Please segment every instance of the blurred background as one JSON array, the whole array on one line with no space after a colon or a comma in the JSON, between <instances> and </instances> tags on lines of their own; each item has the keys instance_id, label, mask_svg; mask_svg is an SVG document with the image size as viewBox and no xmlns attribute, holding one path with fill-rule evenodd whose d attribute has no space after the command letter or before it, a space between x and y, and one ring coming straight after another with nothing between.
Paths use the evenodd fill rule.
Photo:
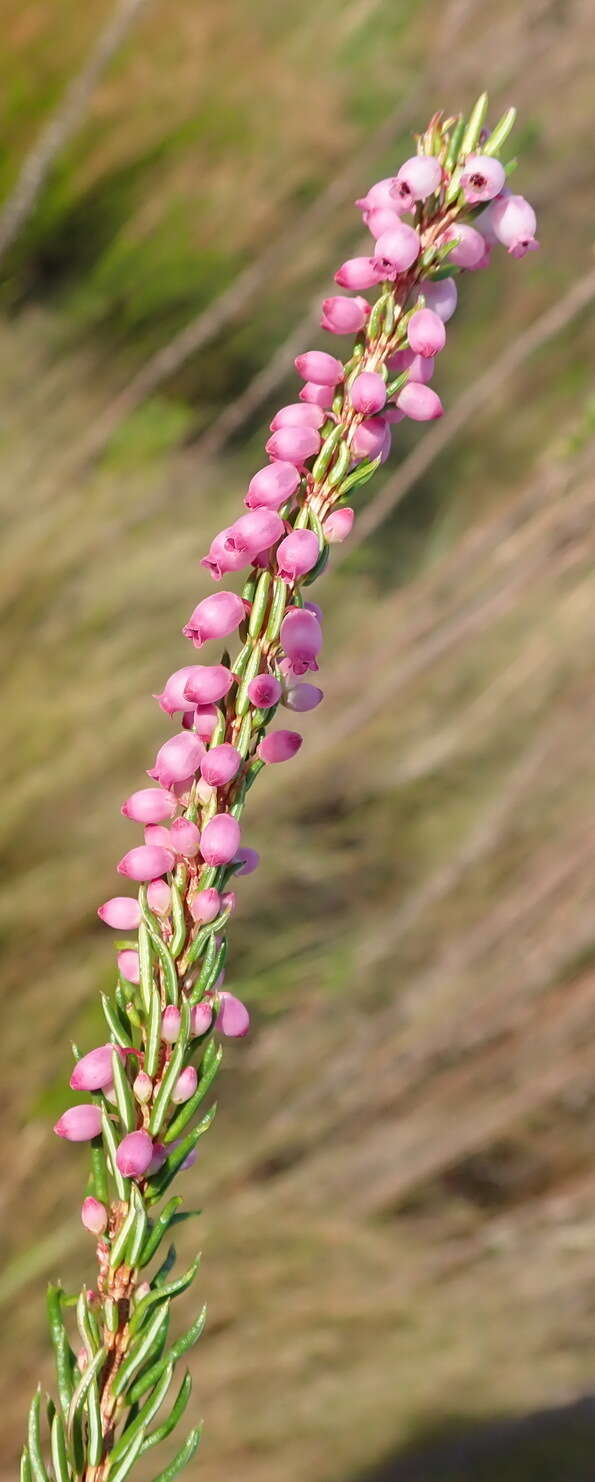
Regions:
<instances>
[{"instance_id":1,"label":"blurred background","mask_svg":"<svg viewBox=\"0 0 595 1482\"><path fill-rule=\"evenodd\" d=\"M292 356L319 340L315 305L362 237L352 200L411 153L411 135L437 107L454 113L489 88L492 120L512 101L518 106L516 186L536 203L542 252L518 263L497 252L491 271L467 277L436 382L448 413L437 425L399 428L391 462L365 493L355 537L325 579L324 708L303 719L307 742L290 772L266 776L252 795L244 841L262 851L261 870L242 885L229 979L254 1010L251 1039L226 1053L217 1125L187 1181L188 1201L199 1206L209 1329L193 1357L197 1412L208 1421L195 1473L206 1482L364 1482L590 1482L595 1475L595 895L593 634L595 494L590 467L594 434L593 13L589 0L299 0L120 0L1 0L0 401L2 544L3 1117L1 1321L2 1478L12 1477L28 1398L39 1371L50 1379L42 1294L51 1275L73 1284L91 1272L91 1248L75 1217L85 1155L52 1139L48 1124L64 1103L71 1036L88 1048L100 1032L96 989L111 985L113 950L94 910L115 888L114 862L133 840L119 809L167 732L150 695L188 657L179 629L206 586L196 561L241 499L275 408L295 396Z\"/></svg>"}]
</instances>

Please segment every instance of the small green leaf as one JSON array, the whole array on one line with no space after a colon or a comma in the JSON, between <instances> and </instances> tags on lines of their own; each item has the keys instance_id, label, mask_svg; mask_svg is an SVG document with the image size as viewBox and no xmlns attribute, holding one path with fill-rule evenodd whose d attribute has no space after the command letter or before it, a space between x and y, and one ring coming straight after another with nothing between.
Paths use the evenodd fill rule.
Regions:
<instances>
[{"instance_id":1,"label":"small green leaf","mask_svg":"<svg viewBox=\"0 0 595 1482\"><path fill-rule=\"evenodd\" d=\"M187 1370L177 1395L176 1400L168 1417L154 1432L148 1434L143 1442L142 1454L165 1439L173 1432L186 1409L192 1388L192 1380L190 1374Z\"/></svg>"},{"instance_id":2,"label":"small green leaf","mask_svg":"<svg viewBox=\"0 0 595 1482\"><path fill-rule=\"evenodd\" d=\"M484 91L478 98L472 110L464 132L460 147L460 157L464 159L471 152L476 148L487 113L488 103L488 94Z\"/></svg>"},{"instance_id":3,"label":"small green leaf","mask_svg":"<svg viewBox=\"0 0 595 1482\"><path fill-rule=\"evenodd\" d=\"M152 1201L162 1196L172 1181L182 1164L196 1145L198 1141L209 1129L214 1119L217 1109L216 1102L210 1110L197 1126L188 1133L171 1153L159 1172L146 1187L146 1198Z\"/></svg>"},{"instance_id":4,"label":"small green leaf","mask_svg":"<svg viewBox=\"0 0 595 1482\"><path fill-rule=\"evenodd\" d=\"M110 1461L111 1465L118 1461L127 1451L140 1432L144 1433L159 1409L169 1389L173 1375L173 1364L168 1364L156 1386L148 1397L132 1424L125 1430L111 1453Z\"/></svg>"},{"instance_id":5,"label":"small green leaf","mask_svg":"<svg viewBox=\"0 0 595 1482\"><path fill-rule=\"evenodd\" d=\"M273 593L265 636L268 645L278 638L288 598L288 586L282 578L276 578L273 587Z\"/></svg>"},{"instance_id":6,"label":"small green leaf","mask_svg":"<svg viewBox=\"0 0 595 1482\"><path fill-rule=\"evenodd\" d=\"M271 593L272 579L270 572L262 571L258 580L252 604L248 629L249 636L253 639L259 638L267 610Z\"/></svg>"},{"instance_id":7,"label":"small green leaf","mask_svg":"<svg viewBox=\"0 0 595 1482\"><path fill-rule=\"evenodd\" d=\"M32 1473L28 1449L25 1445L22 1451L20 1465L20 1482L33 1482L33 1478Z\"/></svg>"},{"instance_id":8,"label":"small green leaf","mask_svg":"<svg viewBox=\"0 0 595 1482\"><path fill-rule=\"evenodd\" d=\"M60 1286L49 1284L47 1298L47 1307L51 1338L55 1359L58 1387L58 1392L63 1414L67 1415L72 1395L75 1360L65 1329L62 1313L63 1292Z\"/></svg>"},{"instance_id":9,"label":"small green leaf","mask_svg":"<svg viewBox=\"0 0 595 1482\"><path fill-rule=\"evenodd\" d=\"M106 1358L106 1349L101 1347L87 1366L80 1379L72 1396L68 1415L67 1432L69 1438L73 1436L75 1423L80 1418L89 1388L100 1373Z\"/></svg>"},{"instance_id":10,"label":"small green leaf","mask_svg":"<svg viewBox=\"0 0 595 1482\"><path fill-rule=\"evenodd\" d=\"M94 1379L88 1390L86 1398L87 1438L88 1461L91 1466L98 1466L102 1459L104 1446L99 1391L96 1378Z\"/></svg>"},{"instance_id":11,"label":"small green leaf","mask_svg":"<svg viewBox=\"0 0 595 1482\"><path fill-rule=\"evenodd\" d=\"M124 1131L128 1133L134 1130L136 1126L136 1108L126 1071L127 1070L115 1048L112 1054L112 1075L117 1108Z\"/></svg>"},{"instance_id":12,"label":"small green leaf","mask_svg":"<svg viewBox=\"0 0 595 1482\"><path fill-rule=\"evenodd\" d=\"M46 1467L41 1448L40 1417L41 1391L38 1387L31 1404L28 1421L28 1435L27 1439L28 1453L34 1482L50 1482L49 1474Z\"/></svg>"},{"instance_id":13,"label":"small green leaf","mask_svg":"<svg viewBox=\"0 0 595 1482\"><path fill-rule=\"evenodd\" d=\"M174 1217L183 1201L182 1196L178 1195L170 1199L152 1228L142 1248L138 1263L141 1269L145 1267L156 1253L161 1242L168 1230Z\"/></svg>"},{"instance_id":14,"label":"small green leaf","mask_svg":"<svg viewBox=\"0 0 595 1482\"><path fill-rule=\"evenodd\" d=\"M67 1451L65 1430L62 1419L57 1412L53 1420L51 1430L51 1451L52 1465L56 1482L71 1482L71 1474Z\"/></svg>"},{"instance_id":15,"label":"small green leaf","mask_svg":"<svg viewBox=\"0 0 595 1482\"><path fill-rule=\"evenodd\" d=\"M138 933L139 979L139 983L145 1014L149 1013L151 994L153 983L153 966L151 941L146 922L142 921L139 926Z\"/></svg>"},{"instance_id":16,"label":"small green leaf","mask_svg":"<svg viewBox=\"0 0 595 1482\"><path fill-rule=\"evenodd\" d=\"M200 1263L200 1254L194 1261L184 1274L169 1283L151 1291L146 1295L135 1309L130 1325L131 1334L137 1331L144 1321L147 1313L154 1305L179 1295L188 1289L194 1279Z\"/></svg>"},{"instance_id":17,"label":"small green leaf","mask_svg":"<svg viewBox=\"0 0 595 1482\"><path fill-rule=\"evenodd\" d=\"M156 1383L166 1365L170 1363L175 1364L182 1355L194 1346L201 1336L205 1326L207 1309L205 1304L195 1321L183 1336L176 1341L164 1356L155 1362L151 1366L144 1374L140 1376L132 1387L128 1397L130 1402L136 1402L146 1391L150 1387Z\"/></svg>"},{"instance_id":18,"label":"small green leaf","mask_svg":"<svg viewBox=\"0 0 595 1482\"><path fill-rule=\"evenodd\" d=\"M171 1482L184 1468L197 1450L201 1437L202 1426L193 1429L185 1442L169 1465L155 1478L153 1482Z\"/></svg>"},{"instance_id":19,"label":"small green leaf","mask_svg":"<svg viewBox=\"0 0 595 1482\"><path fill-rule=\"evenodd\" d=\"M102 1107L102 1134L105 1147L119 1200L128 1201L128 1181L123 1177L118 1168L116 1159L117 1151L117 1144L114 1129L105 1107Z\"/></svg>"},{"instance_id":20,"label":"small green leaf","mask_svg":"<svg viewBox=\"0 0 595 1482\"><path fill-rule=\"evenodd\" d=\"M185 998L182 1005L180 1027L178 1037L168 1065L154 1100L149 1127L150 1134L155 1138L160 1131L167 1113L171 1096L182 1068L189 1037L191 1008L189 1001Z\"/></svg>"},{"instance_id":21,"label":"small green leaf","mask_svg":"<svg viewBox=\"0 0 595 1482\"><path fill-rule=\"evenodd\" d=\"M502 116L495 126L486 142L482 147L483 153L492 156L497 155L508 137L514 126L516 120L517 112L514 107L510 107Z\"/></svg>"},{"instance_id":22,"label":"small green leaf","mask_svg":"<svg viewBox=\"0 0 595 1482\"><path fill-rule=\"evenodd\" d=\"M211 1041L203 1058L200 1077L195 1093L182 1107L167 1129L164 1135L164 1143L174 1141L179 1136L193 1116L207 1093L217 1074L223 1055L223 1048ZM207 1066L207 1053L209 1057Z\"/></svg>"},{"instance_id":23,"label":"small green leaf","mask_svg":"<svg viewBox=\"0 0 595 1482\"><path fill-rule=\"evenodd\" d=\"M170 947L172 958L177 959L184 947L187 934L187 929L183 902L181 893L176 883L172 882L171 887L171 899L173 931Z\"/></svg>"},{"instance_id":24,"label":"small green leaf","mask_svg":"<svg viewBox=\"0 0 595 1482\"><path fill-rule=\"evenodd\" d=\"M101 999L104 1016L111 1034L117 1044L123 1047L132 1047L133 1042L129 1027L125 1026L123 1019L116 1006L106 995L102 993Z\"/></svg>"},{"instance_id":25,"label":"small green leaf","mask_svg":"<svg viewBox=\"0 0 595 1482\"><path fill-rule=\"evenodd\" d=\"M131 1190L133 1199L136 1209L136 1218L126 1245L124 1256L125 1262L131 1267L135 1267L138 1263L140 1254L146 1235L148 1217L141 1194L137 1186L133 1184Z\"/></svg>"},{"instance_id":26,"label":"small green leaf","mask_svg":"<svg viewBox=\"0 0 595 1482\"><path fill-rule=\"evenodd\" d=\"M144 1437L144 1432L142 1428L137 1434L130 1447L120 1459L117 1465L112 1469L111 1464L108 1476L108 1482L123 1482L131 1470L141 1450Z\"/></svg>"},{"instance_id":27,"label":"small green leaf","mask_svg":"<svg viewBox=\"0 0 595 1482\"><path fill-rule=\"evenodd\" d=\"M169 1304L166 1302L165 1309L159 1308L145 1329L138 1337L132 1346L126 1359L113 1378L111 1385L112 1392L116 1397L124 1392L130 1383L138 1373L152 1345L158 1337L160 1330L168 1320L169 1314Z\"/></svg>"}]
</instances>

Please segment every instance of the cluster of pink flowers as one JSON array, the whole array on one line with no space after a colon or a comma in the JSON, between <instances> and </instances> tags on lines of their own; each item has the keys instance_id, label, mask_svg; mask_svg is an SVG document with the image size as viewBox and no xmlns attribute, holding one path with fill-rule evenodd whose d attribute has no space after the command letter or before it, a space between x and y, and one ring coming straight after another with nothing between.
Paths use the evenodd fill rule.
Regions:
<instances>
[{"instance_id":1,"label":"cluster of pink flowers","mask_svg":"<svg viewBox=\"0 0 595 1482\"><path fill-rule=\"evenodd\" d=\"M497 158L476 149L448 169L444 149L428 150L428 136L395 175L375 183L357 203L372 239L371 253L344 261L334 278L348 292L324 300L320 326L332 335L357 335L358 344L348 363L321 349L306 350L294 363L303 381L298 400L275 413L266 447L269 462L251 477L244 501L247 510L215 536L201 564L217 583L230 574L250 570L250 578L242 596L225 588L201 599L182 631L195 649L240 632L243 642L239 663L189 664L171 674L157 700L166 715L179 718L180 729L160 746L148 775L156 785L134 792L121 807L123 815L144 827L144 842L131 848L118 863L119 874L146 887L147 907L159 921L165 943L172 939L172 880L182 886L189 939L235 909L235 896L226 887L230 876L256 867L255 851L242 849L237 805L254 764L282 764L296 755L303 739L294 729L269 727L279 705L303 713L319 705L323 691L302 677L317 668L323 640L321 609L301 596L301 587L322 565L329 547L350 535L356 513L343 496L358 472L388 458L393 426L405 417L424 422L442 415L441 399L430 384L458 298L453 270L486 268L496 241L516 257L535 249L535 215L527 200L508 192L504 168ZM159 1149L146 1132L147 1108L158 1084L143 1071L141 1049L131 1050L136 1072L132 1085L140 1122L118 1144L117 1165L121 1172L140 1179L158 1166ZM199 1039L214 1028L230 1036L244 1036L250 1023L245 1005L222 988L222 973L192 1010L191 1036ZM85 1055L75 1067L70 1086L113 1099L113 1045L105 1044ZM99 1104L84 1103L66 1110L54 1129L73 1142L98 1136L103 1118ZM143 919L138 899L115 896L99 908L100 919L118 930L136 930ZM119 975L132 997L140 979L139 951L127 945L118 952ZM179 1030L180 1008L169 1004L161 1017L162 1073ZM186 1065L171 1095L174 1105L193 1095L197 1071ZM380 286L382 315L364 293ZM256 604L263 609L253 623ZM88 1199L82 1217L88 1223Z\"/></svg>"},{"instance_id":2,"label":"cluster of pink flowers","mask_svg":"<svg viewBox=\"0 0 595 1482\"><path fill-rule=\"evenodd\" d=\"M370 253L344 261L335 276L343 292L325 299L320 326L329 334L356 336L345 360L315 347L294 362L303 382L297 399L274 414L266 447L269 462L250 478L241 515L215 536L200 565L217 586L199 601L182 630L195 652L214 640L233 640L218 662L185 664L170 676L155 700L177 729L159 748L147 773L152 782L131 793L120 811L144 832L118 862L118 873L138 886L138 895L114 895L97 910L102 922L119 933L115 994L102 1000L109 1038L76 1060L69 1086L84 1098L62 1114L54 1131L71 1142L91 1142L92 1182L81 1208L82 1225L97 1239L97 1290L79 1293L75 1318L84 1347L75 1358L66 1329L62 1288L51 1289L49 1300L61 1408L49 1404L53 1473L58 1479L110 1476L121 1482L144 1449L171 1434L190 1392L186 1377L166 1422L144 1435L172 1380L174 1364L202 1332L202 1317L165 1351L169 1302L187 1289L197 1266L168 1284L170 1253L149 1282L142 1276L177 1217L178 1195L153 1214L175 1175L194 1161L199 1139L211 1124L214 1108L194 1121L221 1063L219 1036L242 1039L250 1028L247 1007L224 986L228 920L236 909L235 881L258 867L258 853L242 841L240 822L249 790L262 768L291 761L302 745L302 733L277 721L279 710L301 715L318 707L324 696L316 681L323 642L323 614L306 591L353 528L357 494L390 452L393 427L405 418L425 422L442 415L442 402L431 383L457 303L457 278L461 271L484 269L497 242L516 258L536 248L534 210L521 196L510 194L498 153L515 117L511 109L490 134L483 127L487 98L481 96L468 121L433 118L414 156L357 202L370 235ZM39 1391L32 1402L21 1476L25 1482L51 1474L41 1458ZM160 1480L177 1475L199 1445L196 1426ZM241 593L219 584L244 572Z\"/></svg>"}]
</instances>

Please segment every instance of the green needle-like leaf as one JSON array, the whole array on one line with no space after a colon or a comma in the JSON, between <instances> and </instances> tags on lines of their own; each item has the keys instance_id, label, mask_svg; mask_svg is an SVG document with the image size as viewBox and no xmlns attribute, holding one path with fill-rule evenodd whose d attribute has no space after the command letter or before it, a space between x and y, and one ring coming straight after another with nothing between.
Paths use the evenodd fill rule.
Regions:
<instances>
[{"instance_id":1,"label":"green needle-like leaf","mask_svg":"<svg viewBox=\"0 0 595 1482\"><path fill-rule=\"evenodd\" d=\"M73 1389L75 1366L75 1359L66 1332L62 1315L62 1305L63 1295L61 1287L57 1285L49 1285L47 1297L47 1307L52 1345L54 1350L58 1387L58 1392L63 1414L67 1416Z\"/></svg>"},{"instance_id":2,"label":"green needle-like leaf","mask_svg":"<svg viewBox=\"0 0 595 1482\"><path fill-rule=\"evenodd\" d=\"M152 1345L158 1337L162 1326L168 1321L170 1303L166 1302L164 1310L160 1307L147 1326L132 1345L127 1358L116 1373L112 1382L112 1391L115 1396L122 1394L137 1374L147 1356Z\"/></svg>"},{"instance_id":3,"label":"green needle-like leaf","mask_svg":"<svg viewBox=\"0 0 595 1482\"><path fill-rule=\"evenodd\" d=\"M142 1454L169 1436L176 1427L187 1406L192 1388L192 1378L187 1370L175 1402L167 1419L153 1432L146 1435L142 1448Z\"/></svg>"},{"instance_id":4,"label":"green needle-like leaf","mask_svg":"<svg viewBox=\"0 0 595 1482\"><path fill-rule=\"evenodd\" d=\"M195 1453L201 1439L202 1427L198 1427L192 1430L187 1440L169 1465L155 1478L153 1482L171 1482L187 1464Z\"/></svg>"},{"instance_id":5,"label":"green needle-like leaf","mask_svg":"<svg viewBox=\"0 0 595 1482\"><path fill-rule=\"evenodd\" d=\"M125 1455L140 1432L144 1432L159 1409L169 1389L173 1375L173 1365L168 1363L160 1379L142 1407L132 1424L126 1429L111 1453L111 1463L117 1462L121 1456Z\"/></svg>"},{"instance_id":6,"label":"green needle-like leaf","mask_svg":"<svg viewBox=\"0 0 595 1482\"><path fill-rule=\"evenodd\" d=\"M64 1425L61 1417L57 1412L53 1420L51 1430L51 1456L55 1482L71 1482L71 1472L68 1457Z\"/></svg>"},{"instance_id":7,"label":"green needle-like leaf","mask_svg":"<svg viewBox=\"0 0 595 1482\"><path fill-rule=\"evenodd\" d=\"M182 1196L171 1197L154 1225L143 1246L139 1259L138 1264L141 1269L148 1264L157 1251L161 1242L168 1230L176 1213L182 1203Z\"/></svg>"},{"instance_id":8,"label":"green needle-like leaf","mask_svg":"<svg viewBox=\"0 0 595 1482\"><path fill-rule=\"evenodd\" d=\"M200 1254L185 1273L170 1283L162 1286L149 1292L140 1302L133 1315L130 1325L130 1333L136 1332L143 1322L147 1313L155 1304L174 1297L188 1289L194 1279L200 1263Z\"/></svg>"},{"instance_id":9,"label":"green needle-like leaf","mask_svg":"<svg viewBox=\"0 0 595 1482\"><path fill-rule=\"evenodd\" d=\"M134 1403L146 1392L148 1388L155 1384L168 1363L174 1363L199 1340L205 1327L207 1309L205 1304L194 1323L186 1333L174 1343L165 1355L160 1359L155 1361L148 1370L136 1380L129 1393L129 1400Z\"/></svg>"},{"instance_id":10,"label":"green needle-like leaf","mask_svg":"<svg viewBox=\"0 0 595 1482\"><path fill-rule=\"evenodd\" d=\"M40 1420L41 1390L38 1386L30 1407L28 1421L28 1453L34 1482L50 1482L49 1474L44 1461L41 1444Z\"/></svg>"}]
</instances>

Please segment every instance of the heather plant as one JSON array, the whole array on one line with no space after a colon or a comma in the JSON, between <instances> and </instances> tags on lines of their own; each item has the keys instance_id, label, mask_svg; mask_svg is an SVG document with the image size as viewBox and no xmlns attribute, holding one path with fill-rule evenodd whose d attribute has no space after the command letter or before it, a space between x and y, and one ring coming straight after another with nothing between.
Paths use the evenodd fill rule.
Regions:
<instances>
[{"instance_id":1,"label":"heather plant","mask_svg":"<svg viewBox=\"0 0 595 1482\"><path fill-rule=\"evenodd\" d=\"M250 789L263 769L291 761L303 743L300 731L278 722L280 707L293 717L318 707L324 695L316 682L323 641L322 612L307 594L328 563L332 545L349 537L362 489L390 452L393 426L405 418L426 422L442 415L442 402L431 384L437 359L444 349L462 272L486 268L497 243L517 258L536 248L534 212L526 200L510 191L499 155L515 120L511 108L490 132L483 95L468 119L433 117L411 158L357 202L370 235L370 253L345 261L334 277L342 292L324 300L321 324L331 335L356 337L346 361L317 348L295 360L303 381L298 400L275 413L266 449L270 461L249 480L244 513L215 536L201 563L216 588L200 600L182 631L197 652L212 640L231 640L217 663L187 663L170 676L155 700L179 728L160 747L148 774L152 784L129 795L121 812L145 832L117 864L120 875L138 886L138 895L116 895L99 907L100 919L118 932L116 989L103 999L106 1042L76 1056L69 1086L81 1097L60 1116L54 1131L68 1141L89 1143L90 1169L80 1220L96 1241L97 1273L78 1295L50 1285L48 1306L57 1377L57 1402L38 1389L31 1406L21 1469L22 1482L123 1482L138 1461L145 1476L155 1474L152 1451L175 1432L191 1397L191 1374L177 1369L204 1329L205 1308L173 1342L169 1333L170 1313L194 1281L199 1259L175 1276L175 1226L192 1217L171 1185L193 1163L216 1110L207 1103L220 1066L224 1038L243 1038L249 1029L249 1009L224 985L229 923L236 909L235 881L258 866L258 855L242 840L241 821ZM156 1467L156 1482L169 1482L189 1462L199 1444L200 1428L194 1425L169 1463ZM241 593L220 586L224 578L246 572Z\"/></svg>"}]
</instances>

